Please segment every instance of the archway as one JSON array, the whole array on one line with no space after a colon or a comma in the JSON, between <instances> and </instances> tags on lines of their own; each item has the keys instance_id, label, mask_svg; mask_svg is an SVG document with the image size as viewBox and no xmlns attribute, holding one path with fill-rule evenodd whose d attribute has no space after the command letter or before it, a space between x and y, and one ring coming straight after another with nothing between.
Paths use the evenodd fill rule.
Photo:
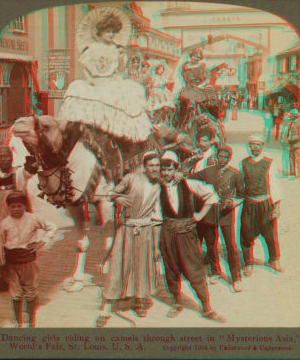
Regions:
<instances>
[{"instance_id":1,"label":"archway","mask_svg":"<svg viewBox=\"0 0 300 360\"><path fill-rule=\"evenodd\" d=\"M26 109L26 101L28 89L27 90L28 85L27 76L26 72L21 64L15 64L11 70L9 82L10 86L8 89L7 104L7 116L8 122L12 123L21 116L25 116L27 112Z\"/></svg>"}]
</instances>

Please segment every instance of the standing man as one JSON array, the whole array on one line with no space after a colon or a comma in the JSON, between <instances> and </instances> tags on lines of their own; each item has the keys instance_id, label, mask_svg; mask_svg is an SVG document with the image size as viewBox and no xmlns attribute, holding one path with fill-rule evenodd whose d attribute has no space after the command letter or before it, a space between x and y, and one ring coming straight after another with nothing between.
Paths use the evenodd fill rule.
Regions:
<instances>
[{"instance_id":1,"label":"standing man","mask_svg":"<svg viewBox=\"0 0 300 360\"><path fill-rule=\"evenodd\" d=\"M16 190L25 191L27 180L32 176L29 169L27 162L24 167L12 167L13 158L12 153L9 147L5 146L0 146L0 221L4 219L8 214L8 210L6 206L6 197L12 190Z\"/></svg>"},{"instance_id":2,"label":"standing man","mask_svg":"<svg viewBox=\"0 0 300 360\"><path fill-rule=\"evenodd\" d=\"M160 199L163 218L163 222L160 245L160 249L164 264L167 283L172 299L172 309L169 310L166 316L172 318L176 316L182 309L179 304L180 296L180 275L183 274L188 281L195 292L202 305L202 316L209 319L217 321L223 322L225 321L210 308L209 296L205 279L204 266L201 260L201 252L196 232L196 225L195 221L199 221L210 209L212 205L218 202L218 198L211 185L205 185L198 181L194 180L182 180L178 184L174 181L174 177L179 165L177 154L171 151L166 151L162 158L162 179ZM193 195L200 197L205 201L203 208L199 213L194 213L192 199Z\"/></svg>"},{"instance_id":3,"label":"standing man","mask_svg":"<svg viewBox=\"0 0 300 360\"><path fill-rule=\"evenodd\" d=\"M218 227L220 226L224 239L228 256L228 260L232 281L232 288L234 292L238 292L242 291L242 287L239 274L239 262L235 239L235 211L233 207L233 198L237 196L241 197L243 194L240 175L238 171L228 166L232 156L232 148L225 146L218 149L217 154L217 166L209 167L201 171L189 176L189 179L195 179L212 185L218 195L220 200L218 205L212 206L208 213L204 217L201 222L197 223L198 232L202 232L208 246L208 256L212 271L212 275L218 277L219 263L217 247L218 241Z\"/></svg>"},{"instance_id":4,"label":"standing man","mask_svg":"<svg viewBox=\"0 0 300 360\"><path fill-rule=\"evenodd\" d=\"M145 317L147 308L147 300L146 296L154 292L155 268L154 260L157 250L155 241L159 240L155 236L158 226L155 227L156 222L153 220L159 220L160 214L158 203L159 199L160 187L158 181L160 173L160 162L159 155L154 152L149 152L144 155L143 163L145 171L141 173L133 173L127 174L117 186L113 190L108 193L108 197L123 208L119 218L119 223L116 232L109 260L109 271L105 288L103 292L103 300L99 317L96 322L96 327L102 327L111 316L111 305L118 300L131 297L135 300L134 309L137 315L141 317Z\"/></svg>"},{"instance_id":5,"label":"standing man","mask_svg":"<svg viewBox=\"0 0 300 360\"><path fill-rule=\"evenodd\" d=\"M204 128L197 136L197 146L198 150L194 152L192 156L183 162L181 166L181 171L184 173L191 173L193 174L202 170L207 167L216 165L216 157L215 159L216 152L216 148L214 140L215 136L215 130L210 128Z\"/></svg>"},{"instance_id":6,"label":"standing man","mask_svg":"<svg viewBox=\"0 0 300 360\"><path fill-rule=\"evenodd\" d=\"M241 174L243 179L245 191L245 203L244 201L241 217L241 243L244 260L244 276L250 276L253 270L252 263L252 249L254 241L257 236L262 235L265 239L269 254L269 266L274 270L278 272L282 272L279 261L280 255L277 234L277 219L279 215L279 204L281 198L277 181L275 166L273 160L263 156L262 152L265 141L263 136L259 134L253 134L248 139L248 143L250 156L241 161Z\"/></svg>"},{"instance_id":7,"label":"standing man","mask_svg":"<svg viewBox=\"0 0 300 360\"><path fill-rule=\"evenodd\" d=\"M291 175L295 175L298 179L300 176L300 116L299 111L295 110L293 111L294 119L290 127L287 140L289 145L289 152L291 171Z\"/></svg>"}]
</instances>

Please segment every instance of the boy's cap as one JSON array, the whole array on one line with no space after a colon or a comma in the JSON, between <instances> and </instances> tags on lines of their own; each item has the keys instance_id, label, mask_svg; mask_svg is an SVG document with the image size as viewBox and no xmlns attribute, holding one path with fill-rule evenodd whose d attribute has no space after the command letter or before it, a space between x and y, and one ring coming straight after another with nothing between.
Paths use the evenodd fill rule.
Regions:
<instances>
[{"instance_id":1,"label":"boy's cap","mask_svg":"<svg viewBox=\"0 0 300 360\"><path fill-rule=\"evenodd\" d=\"M14 203L24 203L22 204L27 205L27 198L26 194L20 191L13 191L7 196L6 201L6 202L8 206Z\"/></svg>"}]
</instances>

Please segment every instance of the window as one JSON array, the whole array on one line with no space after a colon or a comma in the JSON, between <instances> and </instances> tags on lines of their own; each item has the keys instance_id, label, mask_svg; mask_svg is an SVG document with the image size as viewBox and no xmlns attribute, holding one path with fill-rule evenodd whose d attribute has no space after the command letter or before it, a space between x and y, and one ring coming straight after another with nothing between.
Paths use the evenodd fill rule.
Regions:
<instances>
[{"instance_id":1,"label":"window","mask_svg":"<svg viewBox=\"0 0 300 360\"><path fill-rule=\"evenodd\" d=\"M288 58L288 72L296 71L297 65L297 55L293 55Z\"/></svg>"},{"instance_id":2,"label":"window","mask_svg":"<svg viewBox=\"0 0 300 360\"><path fill-rule=\"evenodd\" d=\"M288 58L286 57L285 56L282 60L282 73L287 73L287 69L288 61L287 62Z\"/></svg>"},{"instance_id":3,"label":"window","mask_svg":"<svg viewBox=\"0 0 300 360\"><path fill-rule=\"evenodd\" d=\"M252 79L254 72L254 63L252 62L248 62L247 65L247 79L250 80Z\"/></svg>"},{"instance_id":4,"label":"window","mask_svg":"<svg viewBox=\"0 0 300 360\"><path fill-rule=\"evenodd\" d=\"M10 26L10 30L13 32L21 33L25 33L25 17L23 16L19 16L12 22L11 22Z\"/></svg>"},{"instance_id":5,"label":"window","mask_svg":"<svg viewBox=\"0 0 300 360\"><path fill-rule=\"evenodd\" d=\"M277 74L283 73L282 72L282 58L281 58L277 60Z\"/></svg>"}]
</instances>

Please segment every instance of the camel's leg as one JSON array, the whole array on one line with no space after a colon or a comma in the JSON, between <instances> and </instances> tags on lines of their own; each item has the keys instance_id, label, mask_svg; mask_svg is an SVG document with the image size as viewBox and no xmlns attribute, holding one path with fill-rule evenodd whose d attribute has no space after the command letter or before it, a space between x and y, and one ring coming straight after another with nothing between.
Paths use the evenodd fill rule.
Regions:
<instances>
[{"instance_id":1,"label":"camel's leg","mask_svg":"<svg viewBox=\"0 0 300 360\"><path fill-rule=\"evenodd\" d=\"M77 239L75 243L76 251L76 256L75 265L71 277L63 286L64 290L72 292L81 290L84 285L84 274L86 253L89 246L89 240L85 233L84 212L83 204L77 206L72 206L68 207L68 211L69 210L74 222Z\"/></svg>"}]
</instances>

